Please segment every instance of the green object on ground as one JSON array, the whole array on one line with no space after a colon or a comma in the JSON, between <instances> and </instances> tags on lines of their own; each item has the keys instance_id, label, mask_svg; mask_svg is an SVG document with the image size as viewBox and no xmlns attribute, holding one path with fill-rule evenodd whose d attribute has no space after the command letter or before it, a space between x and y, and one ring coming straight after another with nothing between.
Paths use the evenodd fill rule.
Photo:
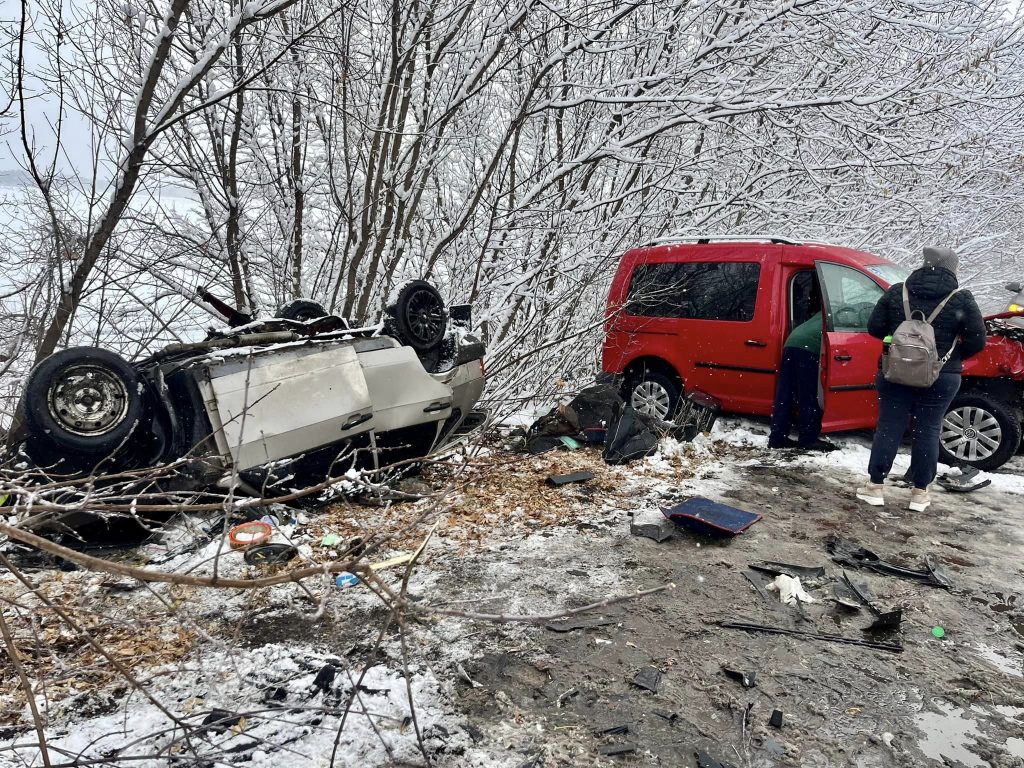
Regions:
<instances>
[{"instance_id":1,"label":"green object on ground","mask_svg":"<svg viewBox=\"0 0 1024 768\"><path fill-rule=\"evenodd\" d=\"M561 436L560 439L565 446L571 450L577 450L581 448L582 444L577 440L570 436Z\"/></svg>"},{"instance_id":2,"label":"green object on ground","mask_svg":"<svg viewBox=\"0 0 1024 768\"><path fill-rule=\"evenodd\" d=\"M932 627L932 635L937 638L943 638L945 635L945 631L943 627L939 626Z\"/></svg>"},{"instance_id":3,"label":"green object on ground","mask_svg":"<svg viewBox=\"0 0 1024 768\"><path fill-rule=\"evenodd\" d=\"M341 542L341 537L335 534L328 534L323 537L321 541L322 546L330 547L335 546Z\"/></svg>"}]
</instances>

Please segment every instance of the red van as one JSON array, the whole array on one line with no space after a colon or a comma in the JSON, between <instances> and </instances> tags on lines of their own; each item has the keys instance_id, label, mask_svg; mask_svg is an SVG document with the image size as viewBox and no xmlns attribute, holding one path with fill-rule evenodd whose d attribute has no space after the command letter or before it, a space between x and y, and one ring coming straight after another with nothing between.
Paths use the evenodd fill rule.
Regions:
<instances>
[{"instance_id":1,"label":"red van","mask_svg":"<svg viewBox=\"0 0 1024 768\"><path fill-rule=\"evenodd\" d=\"M796 242L782 238L703 238L650 244L631 250L622 257L611 286L605 323L603 370L622 377L625 398L638 409L665 418L671 415L684 392L701 391L719 400L725 412L770 416L783 343L792 328L825 309L820 398L824 409L823 432L873 428L878 417L874 382L882 344L865 331L872 309L888 285L903 281L910 272L901 266L865 252L834 245ZM989 318L990 340L984 352L966 362L961 390L947 415L942 434L943 460L991 469L1007 461L1020 446L1024 346L1009 325L997 319Z\"/></svg>"}]
</instances>

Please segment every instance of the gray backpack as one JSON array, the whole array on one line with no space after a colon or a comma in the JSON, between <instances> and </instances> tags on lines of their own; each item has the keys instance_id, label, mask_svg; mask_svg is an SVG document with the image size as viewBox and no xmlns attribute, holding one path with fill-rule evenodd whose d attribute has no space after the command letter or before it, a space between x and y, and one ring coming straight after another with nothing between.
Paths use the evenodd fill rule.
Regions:
<instances>
[{"instance_id":1,"label":"gray backpack","mask_svg":"<svg viewBox=\"0 0 1024 768\"><path fill-rule=\"evenodd\" d=\"M956 339L948 352L943 358L939 358L932 323L948 302L959 289L955 290L943 299L927 319L922 311L911 311L908 290L904 283L903 290L903 302L905 317L893 334L888 353L882 357L882 372L887 381L913 387L924 388L932 386L938 378L944 365L948 362L956 346Z\"/></svg>"}]
</instances>

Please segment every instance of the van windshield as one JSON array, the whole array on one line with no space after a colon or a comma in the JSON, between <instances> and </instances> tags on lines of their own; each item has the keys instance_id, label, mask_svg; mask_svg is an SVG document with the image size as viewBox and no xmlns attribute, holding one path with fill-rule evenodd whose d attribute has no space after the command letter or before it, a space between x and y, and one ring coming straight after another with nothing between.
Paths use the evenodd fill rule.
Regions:
<instances>
[{"instance_id":1,"label":"van windshield","mask_svg":"<svg viewBox=\"0 0 1024 768\"><path fill-rule=\"evenodd\" d=\"M890 285L903 282L910 274L910 270L904 267L890 263L867 265L865 269L874 275L880 278Z\"/></svg>"}]
</instances>

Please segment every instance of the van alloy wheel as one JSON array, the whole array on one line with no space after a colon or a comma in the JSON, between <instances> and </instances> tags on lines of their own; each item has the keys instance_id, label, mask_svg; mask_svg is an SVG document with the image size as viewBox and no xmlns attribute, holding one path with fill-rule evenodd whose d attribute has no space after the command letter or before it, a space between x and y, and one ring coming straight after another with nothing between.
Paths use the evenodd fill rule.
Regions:
<instances>
[{"instance_id":1,"label":"van alloy wheel","mask_svg":"<svg viewBox=\"0 0 1024 768\"><path fill-rule=\"evenodd\" d=\"M128 412L129 398L125 383L116 373L101 365L82 364L69 366L62 371L60 376L52 385L49 392L48 404L50 414L66 431L83 436L99 436L111 431L123 421Z\"/></svg>"},{"instance_id":2,"label":"van alloy wheel","mask_svg":"<svg viewBox=\"0 0 1024 768\"><path fill-rule=\"evenodd\" d=\"M1002 429L995 415L980 407L972 406L962 406L948 411L944 418L940 438L943 447L953 456L964 461L977 461L987 459L993 455L999 447L1003 438Z\"/></svg>"},{"instance_id":3,"label":"van alloy wheel","mask_svg":"<svg viewBox=\"0 0 1024 768\"><path fill-rule=\"evenodd\" d=\"M667 389L658 382L651 380L644 380L634 387L631 397L631 404L637 412L654 416L660 419L666 419L671 407L671 396Z\"/></svg>"}]
</instances>

